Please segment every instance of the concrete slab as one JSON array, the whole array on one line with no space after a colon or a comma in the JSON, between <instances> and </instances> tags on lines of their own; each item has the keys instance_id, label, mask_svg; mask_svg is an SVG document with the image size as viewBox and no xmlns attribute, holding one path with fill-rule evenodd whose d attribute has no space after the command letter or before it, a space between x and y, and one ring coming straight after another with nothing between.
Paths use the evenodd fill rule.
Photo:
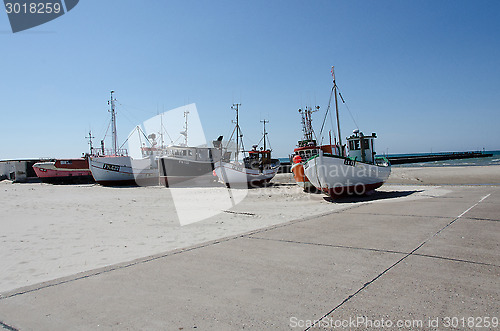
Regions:
<instances>
[{"instance_id":1,"label":"concrete slab","mask_svg":"<svg viewBox=\"0 0 500 331\"><path fill-rule=\"evenodd\" d=\"M417 251L416 253L474 262L495 265L500 267L500 222L490 221L471 220L461 218L434 237Z\"/></svg>"},{"instance_id":2,"label":"concrete slab","mask_svg":"<svg viewBox=\"0 0 500 331\"><path fill-rule=\"evenodd\" d=\"M386 203L372 204L374 205L367 204L346 211L347 214L366 214L391 215L412 216L439 217L454 218L458 216L480 200L484 196L483 192L464 192L463 197L449 197L446 195L442 197L435 197L424 199L406 201L402 200L391 202L390 206Z\"/></svg>"},{"instance_id":3,"label":"concrete slab","mask_svg":"<svg viewBox=\"0 0 500 331\"><path fill-rule=\"evenodd\" d=\"M424 241L451 222L453 218L440 217L434 218L413 216L371 215L367 213L354 214L356 209L352 209L348 212L341 212L289 225L286 232L279 229L273 229L250 236L272 240L281 240L317 244L394 251L409 253Z\"/></svg>"},{"instance_id":4,"label":"concrete slab","mask_svg":"<svg viewBox=\"0 0 500 331\"><path fill-rule=\"evenodd\" d=\"M482 202L480 206L476 207L466 214L467 218L483 220L496 221L500 221L500 212L498 207L500 204L500 202Z\"/></svg>"},{"instance_id":5,"label":"concrete slab","mask_svg":"<svg viewBox=\"0 0 500 331\"><path fill-rule=\"evenodd\" d=\"M447 185L437 186L442 190L447 190L446 194L442 195L437 194L433 196L429 194L429 197L433 197L447 199L453 199L457 201L468 202L476 202L478 199L478 197L482 197L488 194L491 194L499 190L499 186L480 185L474 186L459 186Z\"/></svg>"},{"instance_id":6,"label":"concrete slab","mask_svg":"<svg viewBox=\"0 0 500 331\"><path fill-rule=\"evenodd\" d=\"M400 254L309 245L243 238L219 243L146 262L141 262L129 267L116 269L62 283L55 282L44 288L0 300L0 320L20 330L84 330L100 328L114 330L177 330L197 328L202 330L269 329L289 329L290 318L294 316L312 316L318 318L320 313L341 302L351 293L401 258Z\"/></svg>"},{"instance_id":7,"label":"concrete slab","mask_svg":"<svg viewBox=\"0 0 500 331\"><path fill-rule=\"evenodd\" d=\"M408 321L414 325L399 328L416 330L453 329L457 330L470 329L480 329L479 323L484 321L484 317L499 317L500 287L498 280L500 276L500 267L494 267L454 261L436 259L418 256L410 256L359 292L352 298L329 314L323 323L341 323L336 321L350 321L357 320L361 323L352 325L352 329L375 329L360 322L365 321L391 321L394 329L398 329L396 324L398 320ZM447 317L457 319L458 326L454 328L446 327ZM466 324L469 318L474 318L471 327L461 325L463 317ZM437 327L432 327L437 318ZM418 325L417 321L422 321L422 325Z\"/></svg>"}]
</instances>

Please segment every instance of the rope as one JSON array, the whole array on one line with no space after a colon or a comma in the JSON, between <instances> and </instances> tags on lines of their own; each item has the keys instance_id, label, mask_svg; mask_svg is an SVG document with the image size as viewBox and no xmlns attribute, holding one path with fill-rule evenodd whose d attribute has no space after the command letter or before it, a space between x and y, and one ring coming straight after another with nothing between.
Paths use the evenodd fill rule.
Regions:
<instances>
[{"instance_id":1,"label":"rope","mask_svg":"<svg viewBox=\"0 0 500 331\"><path fill-rule=\"evenodd\" d=\"M124 146L129 139L134 133L136 131L140 132L146 139L150 145L152 145L150 140L149 139L141 129L137 126L136 127L133 131L132 129L132 131L127 138L119 148L120 150Z\"/></svg>"},{"instance_id":2,"label":"rope","mask_svg":"<svg viewBox=\"0 0 500 331\"><path fill-rule=\"evenodd\" d=\"M347 109L350 115L350 116L354 123L357 129L359 130L359 127L353 116L353 115L349 108L347 104L344 100L342 96L340 91L339 90L339 95L343 103Z\"/></svg>"},{"instance_id":3,"label":"rope","mask_svg":"<svg viewBox=\"0 0 500 331\"><path fill-rule=\"evenodd\" d=\"M331 107L331 102L335 86L335 83L333 87L332 85L332 88L329 100L328 105L323 121L320 132L320 136L322 136L322 134L326 120L328 114Z\"/></svg>"}]
</instances>

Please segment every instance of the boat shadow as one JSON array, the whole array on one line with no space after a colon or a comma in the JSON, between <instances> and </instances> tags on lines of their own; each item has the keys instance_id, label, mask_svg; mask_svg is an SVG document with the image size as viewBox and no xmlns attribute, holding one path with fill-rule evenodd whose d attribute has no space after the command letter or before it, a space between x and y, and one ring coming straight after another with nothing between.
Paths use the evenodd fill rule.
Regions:
<instances>
[{"instance_id":1,"label":"boat shadow","mask_svg":"<svg viewBox=\"0 0 500 331\"><path fill-rule=\"evenodd\" d=\"M423 192L423 190L411 190L407 191L374 191L364 195L350 195L333 198L326 195L323 200L334 203L346 203L365 202L397 198L406 197L416 193Z\"/></svg>"},{"instance_id":2,"label":"boat shadow","mask_svg":"<svg viewBox=\"0 0 500 331\"><path fill-rule=\"evenodd\" d=\"M294 187L298 185L295 183L283 183L269 182L271 183L267 183L259 187L292 187Z\"/></svg>"}]
</instances>

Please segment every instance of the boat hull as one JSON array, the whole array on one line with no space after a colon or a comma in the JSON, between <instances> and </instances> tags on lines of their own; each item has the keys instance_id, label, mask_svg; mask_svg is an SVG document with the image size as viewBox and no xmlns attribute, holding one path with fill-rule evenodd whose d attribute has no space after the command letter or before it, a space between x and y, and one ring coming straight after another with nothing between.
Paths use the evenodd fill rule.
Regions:
<instances>
[{"instance_id":1,"label":"boat hull","mask_svg":"<svg viewBox=\"0 0 500 331\"><path fill-rule=\"evenodd\" d=\"M88 162L84 159L69 160L58 160L54 162L38 162L33 165L33 169L38 177L45 183L90 183L94 182L91 172L88 167Z\"/></svg>"},{"instance_id":2,"label":"boat hull","mask_svg":"<svg viewBox=\"0 0 500 331\"><path fill-rule=\"evenodd\" d=\"M216 177L213 176L213 171L215 168L215 162L190 160L182 158L170 157L163 157L159 159L160 181L160 185L168 186L182 184L201 186L213 184L216 182Z\"/></svg>"},{"instance_id":3,"label":"boat hull","mask_svg":"<svg viewBox=\"0 0 500 331\"><path fill-rule=\"evenodd\" d=\"M389 176L391 171L390 164L382 165L370 164L336 156L326 155L322 154L308 160L304 165L304 173L315 187L333 197L348 195L363 195L382 186Z\"/></svg>"},{"instance_id":4,"label":"boat hull","mask_svg":"<svg viewBox=\"0 0 500 331\"><path fill-rule=\"evenodd\" d=\"M335 145L324 145L318 146L314 141L314 145L308 145L300 147L294 149L294 153L291 159L293 164L291 168L294 178L297 184L301 187L307 192L316 192L317 190L307 177L304 172L304 164L306 160L314 156L319 154L320 152L332 154L339 155L339 147ZM301 143L299 140L299 144Z\"/></svg>"},{"instance_id":5,"label":"boat hull","mask_svg":"<svg viewBox=\"0 0 500 331\"><path fill-rule=\"evenodd\" d=\"M131 159L131 163L134 179L136 184L140 186L155 186L159 185L159 179L158 158L152 154L150 157L146 157L141 159Z\"/></svg>"},{"instance_id":6,"label":"boat hull","mask_svg":"<svg viewBox=\"0 0 500 331\"><path fill-rule=\"evenodd\" d=\"M132 168L131 158L127 156L102 156L98 157L90 157L89 164L92 175L97 183L107 186L132 185L136 185L134 174Z\"/></svg>"},{"instance_id":7,"label":"boat hull","mask_svg":"<svg viewBox=\"0 0 500 331\"><path fill-rule=\"evenodd\" d=\"M214 172L222 183L232 187L244 184L244 185L257 186L262 185L270 181L275 176L279 169L279 163L272 167L268 167L261 170L246 168L241 164L234 162L216 162Z\"/></svg>"},{"instance_id":8,"label":"boat hull","mask_svg":"<svg viewBox=\"0 0 500 331\"><path fill-rule=\"evenodd\" d=\"M311 183L307 177L304 172L304 168L302 163L295 163L291 168L291 170L293 174L295 182L302 188L306 191L312 191L316 189L315 186Z\"/></svg>"}]
</instances>

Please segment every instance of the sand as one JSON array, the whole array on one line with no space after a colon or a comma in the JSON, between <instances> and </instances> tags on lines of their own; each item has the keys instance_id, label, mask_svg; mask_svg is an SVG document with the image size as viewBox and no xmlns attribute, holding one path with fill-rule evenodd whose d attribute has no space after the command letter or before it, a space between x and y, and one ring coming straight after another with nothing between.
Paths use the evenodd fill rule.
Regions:
<instances>
[{"instance_id":1,"label":"sand","mask_svg":"<svg viewBox=\"0 0 500 331\"><path fill-rule=\"evenodd\" d=\"M500 165L493 165L491 166L479 166L457 167L392 167L391 175L387 183L427 185L487 185L491 184L500 185Z\"/></svg>"},{"instance_id":2,"label":"sand","mask_svg":"<svg viewBox=\"0 0 500 331\"><path fill-rule=\"evenodd\" d=\"M234 206L219 202L228 194L227 189L222 187L203 189L169 189L162 187L128 187L114 188L97 185L54 185L38 183L21 184L4 181L0 182L0 223L2 230L0 234L0 293L69 275L193 245L299 219L330 213L364 203L382 203L396 199L419 199L427 197L444 195L450 191L443 184L473 184L500 183L500 167L426 168L394 168L389 183L385 185L374 196L361 199L347 199L331 202L322 194L307 194L294 184L291 174L279 174L269 187L238 192L242 201ZM196 215L199 219L195 222L182 222L178 215Z\"/></svg>"}]
</instances>

